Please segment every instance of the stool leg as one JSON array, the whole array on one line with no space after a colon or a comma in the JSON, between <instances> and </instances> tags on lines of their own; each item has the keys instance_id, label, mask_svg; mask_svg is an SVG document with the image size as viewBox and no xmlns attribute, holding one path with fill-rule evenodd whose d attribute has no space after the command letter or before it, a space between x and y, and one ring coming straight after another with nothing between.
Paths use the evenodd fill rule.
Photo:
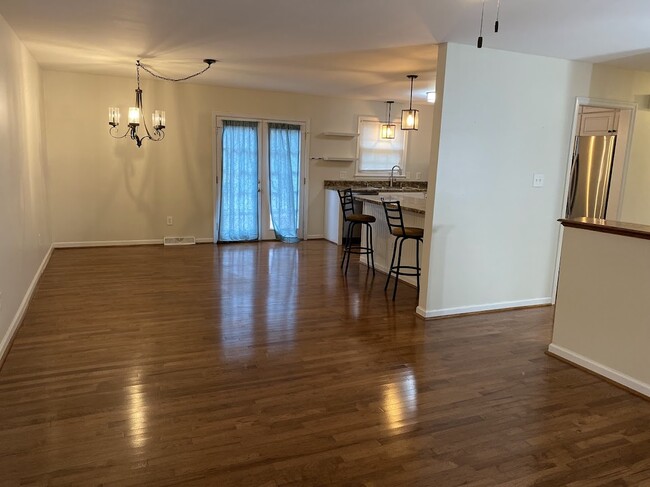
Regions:
<instances>
[{"instance_id":1,"label":"stool leg","mask_svg":"<svg viewBox=\"0 0 650 487\"><path fill-rule=\"evenodd\" d=\"M416 269L417 289L417 290L419 294L420 286L420 273L419 252L419 248L420 238L416 239L416 265L417 271Z\"/></svg>"},{"instance_id":2,"label":"stool leg","mask_svg":"<svg viewBox=\"0 0 650 487\"><path fill-rule=\"evenodd\" d=\"M348 225L348 229L347 234L346 241L343 247L344 248L343 253L343 257L340 268L343 268L345 261L346 257L350 257L349 256L351 241L351 233L352 225L351 221Z\"/></svg>"},{"instance_id":3,"label":"stool leg","mask_svg":"<svg viewBox=\"0 0 650 487\"><path fill-rule=\"evenodd\" d=\"M399 240L396 236L394 243L391 262L387 279L385 284L384 291L386 291L388 287L391 275L393 271L394 264L396 252L398 241Z\"/></svg>"},{"instance_id":4,"label":"stool leg","mask_svg":"<svg viewBox=\"0 0 650 487\"><path fill-rule=\"evenodd\" d=\"M358 223L356 222L351 222L350 225L348 241L349 242L348 247L347 258L347 262L345 268L345 275L347 275L347 273L349 266L352 246L351 241L354 226Z\"/></svg>"},{"instance_id":5,"label":"stool leg","mask_svg":"<svg viewBox=\"0 0 650 487\"><path fill-rule=\"evenodd\" d=\"M345 260L348 247L349 241L346 236L344 230L343 232L343 236L342 238L344 239L343 246L343 256L340 267L343 268L343 267ZM345 228L345 220L343 223L343 231ZM349 232L349 225L348 227L348 234Z\"/></svg>"},{"instance_id":6,"label":"stool leg","mask_svg":"<svg viewBox=\"0 0 650 487\"><path fill-rule=\"evenodd\" d=\"M397 285L398 285L399 275L401 265L402 247L405 240L406 239L402 237L400 240L399 250L398 257L398 261L396 269L395 281L393 295L392 300L394 301L396 297Z\"/></svg>"},{"instance_id":7,"label":"stool leg","mask_svg":"<svg viewBox=\"0 0 650 487\"><path fill-rule=\"evenodd\" d=\"M374 256L373 237L373 232L372 225L368 223L369 233L369 239L367 242L367 246L369 246L369 257L372 263L373 277L375 274Z\"/></svg>"}]
</instances>

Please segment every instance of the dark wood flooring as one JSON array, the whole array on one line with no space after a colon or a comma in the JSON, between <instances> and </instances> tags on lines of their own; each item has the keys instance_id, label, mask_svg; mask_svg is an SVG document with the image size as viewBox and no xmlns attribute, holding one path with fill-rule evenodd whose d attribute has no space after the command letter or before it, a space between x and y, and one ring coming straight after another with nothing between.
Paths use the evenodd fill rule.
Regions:
<instances>
[{"instance_id":1,"label":"dark wood flooring","mask_svg":"<svg viewBox=\"0 0 650 487\"><path fill-rule=\"evenodd\" d=\"M552 308L513 311L424 322L414 316L415 290L401 285L394 304L383 290L385 276L352 265L346 279L339 270L339 248L326 242L314 241L293 245L274 243L166 248L162 246L55 250L0 375L0 485L304 486L321 485L408 486L650 486L650 403L544 354L551 332Z\"/></svg>"}]
</instances>

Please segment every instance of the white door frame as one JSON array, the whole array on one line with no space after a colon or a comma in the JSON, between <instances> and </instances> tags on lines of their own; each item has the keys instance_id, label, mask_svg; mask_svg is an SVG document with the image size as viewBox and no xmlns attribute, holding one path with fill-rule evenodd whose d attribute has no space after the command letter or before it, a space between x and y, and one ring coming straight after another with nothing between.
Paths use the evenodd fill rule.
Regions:
<instances>
[{"instance_id":1,"label":"white door frame","mask_svg":"<svg viewBox=\"0 0 650 487\"><path fill-rule=\"evenodd\" d=\"M574 110L574 115L573 120L565 174L565 183L560 218L564 218L566 206L567 206L571 174L571 168L573 156L575 148L576 137L580 130L579 123L580 107L587 106L627 110L631 110L631 113L625 148L625 155L623 163L623 171L621 183L622 190L620 192L618 205L617 218L619 218L623 200L628 168L638 104L633 102L629 102L610 100L606 100L588 97L577 97ZM551 296L552 304L555 304L559 274L561 251L564 227L561 225L558 237L555 268L552 293Z\"/></svg>"},{"instance_id":2,"label":"white door frame","mask_svg":"<svg viewBox=\"0 0 650 487\"><path fill-rule=\"evenodd\" d=\"M308 213L309 191L309 164L307 164L307 156L310 152L310 119L298 119L289 117L246 115L223 112L212 112L212 204L213 244L218 242L218 231L217 216L219 211L221 182L220 145L220 129L218 121L224 119L260 122L262 128L258 132L259 141L263 140L262 132L267 132L263 128L270 122L297 124L302 127L303 137L301 145L301 159L300 163L301 175L301 195L300 199L301 207L299 227L301 240L306 240L308 235ZM262 144L260 144L260 156L262 162L265 155L262 151ZM264 230L260 228L260 241ZM260 226L263 224L260 219Z\"/></svg>"}]
</instances>

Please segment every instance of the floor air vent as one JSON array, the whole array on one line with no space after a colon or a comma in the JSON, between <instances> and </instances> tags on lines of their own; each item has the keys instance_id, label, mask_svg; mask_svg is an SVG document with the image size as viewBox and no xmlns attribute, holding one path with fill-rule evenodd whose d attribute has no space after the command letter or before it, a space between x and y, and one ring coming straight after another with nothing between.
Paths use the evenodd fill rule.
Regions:
<instances>
[{"instance_id":1,"label":"floor air vent","mask_svg":"<svg viewBox=\"0 0 650 487\"><path fill-rule=\"evenodd\" d=\"M191 236L187 236L185 237L165 237L163 242L165 246L191 245L195 245L196 241L195 237Z\"/></svg>"}]
</instances>

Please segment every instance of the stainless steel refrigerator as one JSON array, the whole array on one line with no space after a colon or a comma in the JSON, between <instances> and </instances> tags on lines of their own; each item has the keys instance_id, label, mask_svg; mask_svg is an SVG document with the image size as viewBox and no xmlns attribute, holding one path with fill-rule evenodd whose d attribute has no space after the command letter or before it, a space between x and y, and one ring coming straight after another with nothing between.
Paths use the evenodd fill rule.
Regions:
<instances>
[{"instance_id":1,"label":"stainless steel refrigerator","mask_svg":"<svg viewBox=\"0 0 650 487\"><path fill-rule=\"evenodd\" d=\"M616 140L616 136L577 136L572 162L568 200L567 198L566 218L572 218L587 217L605 219L606 215Z\"/></svg>"}]
</instances>

